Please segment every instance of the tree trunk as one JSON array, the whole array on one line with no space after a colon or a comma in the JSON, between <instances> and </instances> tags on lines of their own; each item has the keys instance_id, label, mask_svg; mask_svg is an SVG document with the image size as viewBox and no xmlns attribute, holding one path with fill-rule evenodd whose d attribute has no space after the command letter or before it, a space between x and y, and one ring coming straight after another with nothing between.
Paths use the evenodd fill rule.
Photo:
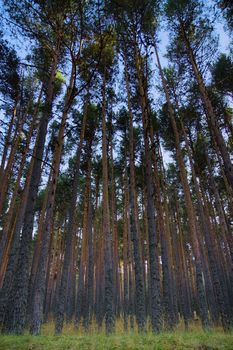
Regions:
<instances>
[{"instance_id":1,"label":"tree trunk","mask_svg":"<svg viewBox=\"0 0 233 350\"><path fill-rule=\"evenodd\" d=\"M106 332L108 334L114 331L114 316L113 303L114 287L113 260L113 248L111 231L110 224L109 196L108 187L108 167L107 144L106 119L106 70L103 77L102 100L102 162L103 184L103 231L105 242L105 248L104 252L105 262L105 310Z\"/></svg>"},{"instance_id":2,"label":"tree trunk","mask_svg":"<svg viewBox=\"0 0 233 350\"><path fill-rule=\"evenodd\" d=\"M136 311L136 317L138 325L139 331L141 332L145 331L146 320L145 309L145 292L143 280L143 271L141 251L139 225L138 221L137 198L135 184L135 176L134 153L134 146L133 123L133 119L131 103L131 97L130 92L128 71L126 55L124 60L125 66L125 79L127 94L127 99L129 115L129 143L130 151L129 149L130 163L130 196L131 218L131 231L132 229L131 239L133 243L133 249L135 268L135 295L136 305L135 303Z\"/></svg>"},{"instance_id":3,"label":"tree trunk","mask_svg":"<svg viewBox=\"0 0 233 350\"><path fill-rule=\"evenodd\" d=\"M199 89L210 127L219 149L223 160L226 176L230 185L233 189L233 166L230 158L229 153L222 134L220 128L218 124L217 118L206 88L204 82L203 78L197 64L194 53L189 40L186 34L184 26L182 21L180 21L181 31L183 38L184 43L186 47L188 56L195 76L198 84Z\"/></svg>"},{"instance_id":4,"label":"tree trunk","mask_svg":"<svg viewBox=\"0 0 233 350\"><path fill-rule=\"evenodd\" d=\"M14 210L22 176L25 165L26 160L29 149L32 136L35 126L36 119L38 115L38 110L40 102L42 95L42 86L41 88L36 107L35 109L27 136L25 148L22 157L15 184L14 189L12 196L12 198L5 222L4 224L2 238L0 244L0 266L2 266L4 257L7 257L10 247L10 243L12 239L12 235L13 231L9 232ZM0 276L2 276L1 272ZM0 280L1 281L1 277ZM1 286L1 282L0 283Z\"/></svg>"},{"instance_id":5,"label":"tree trunk","mask_svg":"<svg viewBox=\"0 0 233 350\"><path fill-rule=\"evenodd\" d=\"M4 331L8 333L14 333L19 334L23 333L26 317L28 290L31 253L31 246L33 226L35 202L41 177L41 168L43 155L48 123L52 110L53 93L59 52L59 43L52 64L51 74L47 89L47 98L43 114L40 123L36 145L35 159L34 159L29 188L29 194L27 202L21 240L20 245L19 256L16 273L15 273L11 291L9 295L4 322Z\"/></svg>"},{"instance_id":6,"label":"tree trunk","mask_svg":"<svg viewBox=\"0 0 233 350\"><path fill-rule=\"evenodd\" d=\"M175 115L170 99L169 93L160 62L158 54L156 45L154 44L157 61L162 82L168 106L169 111L169 115L171 122L174 134L176 151L177 162L179 167L181 181L184 193L185 201L189 224L190 233L193 251L195 256L196 276L196 283L198 296L199 306L200 315L204 329L208 328L209 326L208 311L205 292L203 277L203 271L200 250L198 239L196 217L192 202L192 200L186 173L185 167L181 152L180 145L179 135L175 119Z\"/></svg>"},{"instance_id":7,"label":"tree trunk","mask_svg":"<svg viewBox=\"0 0 233 350\"><path fill-rule=\"evenodd\" d=\"M59 130L58 137L56 142L54 154L51 171L51 182L49 183L48 198L47 206L42 237L42 243L39 261L33 290L32 311L30 323L30 333L34 335L38 335L40 333L43 316L43 309L45 294L46 271L48 258L48 253L52 223L52 219L55 202L55 197L60 165L61 156L63 147L66 122L69 110L71 106L72 100L73 91L75 79L75 68L73 63L70 80L65 99L64 109Z\"/></svg>"},{"instance_id":8,"label":"tree trunk","mask_svg":"<svg viewBox=\"0 0 233 350\"><path fill-rule=\"evenodd\" d=\"M201 223L204 235L208 253L211 273L212 275L214 290L216 294L217 301L219 305L221 317L223 328L226 331L230 329L227 307L224 296L221 284L219 278L219 272L216 260L217 253L216 248L214 244L214 240L210 236L210 229L207 222L204 211L201 197L199 185L197 180L193 162L193 156L189 144L185 128L182 121L180 121L181 123L182 132L184 136L186 148L188 152L188 154L191 170L196 192L197 197L198 209Z\"/></svg>"},{"instance_id":9,"label":"tree trunk","mask_svg":"<svg viewBox=\"0 0 233 350\"><path fill-rule=\"evenodd\" d=\"M150 281L151 312L152 331L157 332L161 331L162 321L161 309L160 282L159 265L157 232L155 220L155 211L154 198L155 192L153 180L151 153L151 146L149 141L150 121L149 104L147 96L147 90L145 84L145 78L141 62L141 58L135 40L134 44L135 54L135 62L137 73L138 84L140 96L140 100L142 113L142 117L144 136L145 157L146 177L147 199L147 215L148 225L149 247Z\"/></svg>"},{"instance_id":10,"label":"tree trunk","mask_svg":"<svg viewBox=\"0 0 233 350\"><path fill-rule=\"evenodd\" d=\"M68 225L65 246L64 260L60 287L58 293L58 298L56 308L55 333L59 335L62 331L64 321L64 317L67 287L68 275L72 250L72 244L74 231L75 213L78 192L79 178L80 160L83 143L85 132L87 118L87 114L86 103L84 106L84 112L82 124L82 127L79 144L77 148L73 182L72 187L72 196L69 208L68 219Z\"/></svg>"}]
</instances>

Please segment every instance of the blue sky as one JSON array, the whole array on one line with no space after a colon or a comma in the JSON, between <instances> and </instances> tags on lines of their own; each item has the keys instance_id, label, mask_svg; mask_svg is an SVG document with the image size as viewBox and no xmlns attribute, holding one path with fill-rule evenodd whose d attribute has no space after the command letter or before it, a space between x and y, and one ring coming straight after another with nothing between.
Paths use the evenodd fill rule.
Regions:
<instances>
[{"instance_id":1,"label":"blue sky","mask_svg":"<svg viewBox=\"0 0 233 350\"><path fill-rule=\"evenodd\" d=\"M23 60L27 56L25 55L30 54L30 50L31 44L25 38L21 38L9 33L8 28L6 22L4 25L5 29L6 37L11 43L15 48L19 56ZM230 38L229 34L223 24L224 21L221 17L218 21L218 19L214 22L216 34L219 36L219 52L229 53ZM163 68L168 64L167 60L164 56L166 53L166 48L169 42L169 36L167 31L161 29L159 33L159 38L160 42L159 45L160 57ZM158 94L154 85L152 94L156 101ZM169 154L165 153L164 158L165 162L169 162L170 160ZM155 64L152 63L152 68L157 76L156 70L157 71ZM0 0L0 11L3 9L2 4L2 0ZM207 0L210 5L213 3L209 0ZM7 16L6 15L3 11L3 16ZM154 82L157 83L157 77ZM153 57L153 62L156 60Z\"/></svg>"}]
</instances>

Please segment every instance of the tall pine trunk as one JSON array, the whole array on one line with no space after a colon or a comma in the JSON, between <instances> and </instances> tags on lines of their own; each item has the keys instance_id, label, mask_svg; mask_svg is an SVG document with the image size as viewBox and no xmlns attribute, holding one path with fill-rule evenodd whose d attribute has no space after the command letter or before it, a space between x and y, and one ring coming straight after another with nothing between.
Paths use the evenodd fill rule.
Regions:
<instances>
[{"instance_id":1,"label":"tall pine trunk","mask_svg":"<svg viewBox=\"0 0 233 350\"><path fill-rule=\"evenodd\" d=\"M136 187L135 176L134 153L134 142L133 123L133 119L131 103L131 96L130 91L128 69L126 55L124 60L125 66L125 79L127 94L127 100L129 115L129 143L130 173L130 186L129 190L130 194L129 203L130 201L131 215L131 234L130 236L133 243L133 251L135 267L135 297L136 317L138 325L139 331L141 332L145 331L146 319L145 296L145 290L143 280L143 271L141 250L140 239L140 234L138 218L137 200Z\"/></svg>"},{"instance_id":2,"label":"tall pine trunk","mask_svg":"<svg viewBox=\"0 0 233 350\"><path fill-rule=\"evenodd\" d=\"M26 206L19 251L19 257L16 271L12 285L12 288L9 294L4 321L3 328L5 332L19 334L23 333L26 319L27 302L28 296L29 277L31 258L31 247L33 227L35 202L41 177L41 171L43 155L49 117L51 117L54 86L55 79L59 55L59 48L60 44L58 42L52 65L50 79L47 87L46 100L42 117L40 123L37 140L36 141L36 149L30 181L28 198Z\"/></svg>"}]
</instances>

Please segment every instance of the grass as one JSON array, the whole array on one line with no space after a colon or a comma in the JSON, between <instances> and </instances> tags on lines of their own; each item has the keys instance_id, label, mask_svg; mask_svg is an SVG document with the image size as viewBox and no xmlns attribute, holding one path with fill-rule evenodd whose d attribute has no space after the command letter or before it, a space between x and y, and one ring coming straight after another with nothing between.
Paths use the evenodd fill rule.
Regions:
<instances>
[{"instance_id":1,"label":"grass","mask_svg":"<svg viewBox=\"0 0 233 350\"><path fill-rule=\"evenodd\" d=\"M22 336L0 336L0 350L87 350L193 350L233 350L233 333L225 334L219 330L208 332L204 332L200 329L196 327L191 328L189 332L184 332L178 328L174 333L163 333L156 335L149 333L142 335L131 333L127 334L123 333L122 329L119 329L116 334L109 336L104 335L104 333L96 333L93 329L90 334L83 334L83 332L78 332L74 330L73 326L65 326L64 335L58 336L53 336L53 325L50 323L43 327L42 335L38 336L31 336L27 334Z\"/></svg>"}]
</instances>

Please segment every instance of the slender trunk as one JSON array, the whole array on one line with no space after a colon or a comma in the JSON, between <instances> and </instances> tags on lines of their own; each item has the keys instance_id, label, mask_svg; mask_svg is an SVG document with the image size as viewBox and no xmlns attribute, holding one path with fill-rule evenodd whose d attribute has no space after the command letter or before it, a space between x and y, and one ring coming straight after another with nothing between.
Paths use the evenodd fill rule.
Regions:
<instances>
[{"instance_id":1,"label":"slender trunk","mask_svg":"<svg viewBox=\"0 0 233 350\"><path fill-rule=\"evenodd\" d=\"M157 61L162 82L168 106L169 111L169 115L174 133L177 162L179 167L181 181L184 193L185 200L188 218L192 245L195 257L196 275L196 283L198 295L199 303L199 307L200 315L204 329L209 327L208 311L206 299L204 283L203 278L203 270L197 231L197 225L195 212L193 206L191 195L188 182L184 163L180 147L180 143L178 130L176 124L174 111L171 103L169 93L160 62L156 45L154 44Z\"/></svg>"},{"instance_id":2,"label":"slender trunk","mask_svg":"<svg viewBox=\"0 0 233 350\"><path fill-rule=\"evenodd\" d=\"M196 192L198 205L199 215L200 213L200 219L203 230L207 247L209 259L213 282L214 290L216 294L217 301L219 305L222 323L224 330L226 331L230 329L229 319L228 316L227 305L225 302L224 294L222 288L219 278L219 274L218 267L216 261L216 255L217 253L215 244L214 246L214 241L210 235L210 231L205 215L202 202L199 185L197 180L193 162L193 156L189 144L186 131L182 121L180 121L181 123L182 132L184 136L186 148L188 152L188 154L191 170Z\"/></svg>"},{"instance_id":3,"label":"slender trunk","mask_svg":"<svg viewBox=\"0 0 233 350\"><path fill-rule=\"evenodd\" d=\"M152 158L154 166L154 175L155 191L156 195L155 198L155 202L157 214L158 228L158 232L160 236L161 254L162 261L163 281L163 301L165 321L165 325L168 329L172 330L174 323L174 314L172 289L172 280L171 271L172 263L170 253L171 253L170 246L170 238L168 230L168 227L165 223L166 218L164 217L165 211L164 206L162 202L162 194L160 180L159 176L162 177L159 173L159 168L158 163L156 158L155 149L152 153ZM155 143L154 136L154 131L151 125L150 130L151 145Z\"/></svg>"},{"instance_id":4,"label":"slender trunk","mask_svg":"<svg viewBox=\"0 0 233 350\"><path fill-rule=\"evenodd\" d=\"M32 311L30 323L30 333L36 335L40 333L43 316L43 307L45 295L46 270L47 266L48 257L48 253L52 223L52 219L55 202L55 197L60 165L61 156L63 147L64 140L64 136L66 121L68 114L72 101L73 90L74 86L75 74L75 68L73 64L70 80L69 86L66 93L64 109L62 117L57 140L55 148L51 171L51 181L49 184L49 189L44 226L42 237L42 243L40 255L36 277L34 286L33 291Z\"/></svg>"},{"instance_id":5,"label":"slender trunk","mask_svg":"<svg viewBox=\"0 0 233 350\"><path fill-rule=\"evenodd\" d=\"M103 183L103 231L105 242L105 248L104 252L105 262L105 310L106 332L108 334L114 331L114 313L113 306L114 284L113 277L114 279L113 268L113 248L111 231L110 224L109 196L108 185L108 167L107 144L106 117L106 70L103 77L102 100L102 161Z\"/></svg>"},{"instance_id":6,"label":"slender trunk","mask_svg":"<svg viewBox=\"0 0 233 350\"><path fill-rule=\"evenodd\" d=\"M129 298L129 285L128 268L129 264L128 259L128 227L129 223L128 216L128 206L129 208L128 199L128 194L127 173L125 173L124 176L124 202L123 223L123 295L124 293L123 301L124 323L124 330L127 331L128 329L128 318Z\"/></svg>"},{"instance_id":7,"label":"slender trunk","mask_svg":"<svg viewBox=\"0 0 233 350\"><path fill-rule=\"evenodd\" d=\"M38 115L38 110L40 102L42 95L42 88L41 88L36 107L34 112L33 115L32 121L27 136L25 147L20 164L12 196L12 198L5 222L4 224L2 238L0 244L0 266L3 264L2 259L6 256L7 256L10 248L10 244L6 244L10 242L11 242L12 234L13 231L9 232L15 206L21 179L25 165L26 160L29 149L32 136L35 126L36 119Z\"/></svg>"},{"instance_id":8,"label":"slender trunk","mask_svg":"<svg viewBox=\"0 0 233 350\"><path fill-rule=\"evenodd\" d=\"M230 185L233 189L233 167L227 147L222 134L220 128L218 124L218 119L216 115L212 104L210 99L202 76L197 64L194 53L189 40L186 33L182 20L180 20L181 27L181 31L183 38L183 40L187 50L188 57L198 84L199 89L210 127L212 131L223 160L226 176Z\"/></svg>"},{"instance_id":9,"label":"slender trunk","mask_svg":"<svg viewBox=\"0 0 233 350\"><path fill-rule=\"evenodd\" d=\"M82 127L79 144L77 148L75 166L74 173L74 177L72 187L72 195L69 208L68 219L68 225L65 246L64 260L61 278L61 282L58 293L58 301L56 306L56 310L55 329L56 334L60 334L62 331L64 321L64 317L66 296L68 276L69 269L72 249L72 244L74 231L75 213L78 192L79 178L80 160L83 143L85 132L87 117L87 104L85 104L84 109L84 114L82 123Z\"/></svg>"},{"instance_id":10,"label":"slender trunk","mask_svg":"<svg viewBox=\"0 0 233 350\"><path fill-rule=\"evenodd\" d=\"M86 247L86 279L85 298L84 321L84 327L86 331L88 331L90 324L92 316L93 304L93 250L92 227L92 208L91 185L91 141L90 140L90 149L88 153L87 158L89 159L88 164L87 176L86 185L86 196L85 194L86 210L87 214L86 215L86 242L87 240Z\"/></svg>"},{"instance_id":11,"label":"slender trunk","mask_svg":"<svg viewBox=\"0 0 233 350\"><path fill-rule=\"evenodd\" d=\"M141 332L145 331L146 320L145 297L145 292L143 280L143 271L141 251L139 226L138 219L137 200L135 180L134 150L133 120L129 82L128 70L126 56L125 57L125 79L127 94L127 99L129 114L129 142L130 152L129 150L130 158L130 196L131 218L131 226L132 230L131 239L133 243L133 250L135 266L135 278L136 288L135 292L136 306L136 317L138 325L139 331Z\"/></svg>"},{"instance_id":12,"label":"slender trunk","mask_svg":"<svg viewBox=\"0 0 233 350\"><path fill-rule=\"evenodd\" d=\"M145 157L146 175L147 201L147 215L148 225L149 247L150 281L151 312L152 332L159 332L162 326L161 303L159 264L158 249L158 241L156 224L155 219L155 213L154 196L155 192L153 180L151 153L151 147L149 139L150 123L150 117L149 104L147 94L147 88L145 85L145 79L141 59L140 54L136 45L136 39L134 43L135 55L135 60L140 98L144 136Z\"/></svg>"},{"instance_id":13,"label":"slender trunk","mask_svg":"<svg viewBox=\"0 0 233 350\"><path fill-rule=\"evenodd\" d=\"M0 172L0 180L2 180L2 177L4 173L5 163L7 156L8 151L10 143L11 135L15 119L17 113L17 109L18 99L15 103L9 125L5 139L3 152L2 154Z\"/></svg>"},{"instance_id":14,"label":"slender trunk","mask_svg":"<svg viewBox=\"0 0 233 350\"><path fill-rule=\"evenodd\" d=\"M118 270L119 268L119 264L118 243L118 237L117 220L116 199L115 186L114 165L113 150L112 129L112 119L110 116L110 124L111 126L110 137L109 144L110 142L111 164L111 225L112 229L113 245L113 259L114 281L114 311L118 316L119 314L119 303L120 283Z\"/></svg>"},{"instance_id":15,"label":"slender trunk","mask_svg":"<svg viewBox=\"0 0 233 350\"><path fill-rule=\"evenodd\" d=\"M6 167L3 174L1 178L0 201L0 215L2 212L3 208L7 195L8 185L12 172L16 154L21 138L21 132L22 130L27 116L28 110L32 101L30 99L26 110L24 114L18 121L15 132L15 136L13 137L11 150L8 158Z\"/></svg>"}]
</instances>

